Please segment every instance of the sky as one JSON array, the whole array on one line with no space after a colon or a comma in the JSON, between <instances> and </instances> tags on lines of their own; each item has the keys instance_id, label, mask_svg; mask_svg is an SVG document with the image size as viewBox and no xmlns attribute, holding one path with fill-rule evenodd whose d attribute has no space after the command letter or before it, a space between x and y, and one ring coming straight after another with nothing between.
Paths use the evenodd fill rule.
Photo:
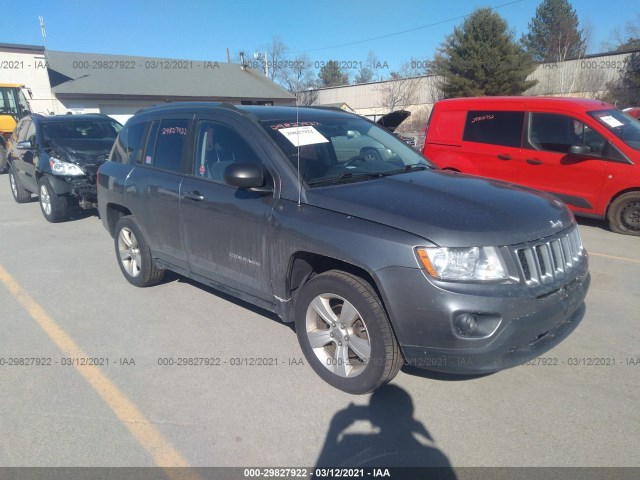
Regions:
<instances>
[{"instance_id":1,"label":"sky","mask_svg":"<svg viewBox=\"0 0 640 480\"><path fill-rule=\"evenodd\" d=\"M226 47L234 55L243 49L247 54L246 59L252 59L254 52L264 50L274 36L278 36L289 48L291 55L306 52L316 67L329 60L339 60L354 76L361 64L367 65L368 52L373 52L378 60L376 75L385 76L412 58L418 61L429 60L443 39L476 8L493 7L509 24L517 39L525 32L541 0L350 0L291 1L203 0L21 0L18 6L10 0L4 0L5 6L12 4L10 21L3 22L0 43L43 45L38 17L42 16L45 22L47 47L52 50L146 56L196 60L226 61ZM589 53L599 53L615 28L622 28L628 20L640 21L640 0L571 0L582 26L588 25L592 32Z\"/></svg>"}]
</instances>

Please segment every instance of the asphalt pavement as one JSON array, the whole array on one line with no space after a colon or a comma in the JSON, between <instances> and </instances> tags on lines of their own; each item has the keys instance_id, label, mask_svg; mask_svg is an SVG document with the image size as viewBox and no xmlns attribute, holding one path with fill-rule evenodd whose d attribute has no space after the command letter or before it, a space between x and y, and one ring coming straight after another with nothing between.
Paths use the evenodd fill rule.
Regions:
<instances>
[{"instance_id":1,"label":"asphalt pavement","mask_svg":"<svg viewBox=\"0 0 640 480\"><path fill-rule=\"evenodd\" d=\"M640 438L640 282L640 238L613 234L600 221L581 221L580 230L590 257L592 279L584 321L568 339L533 363L486 376L465 378L403 370L389 386L372 395L352 396L330 387L318 378L303 359L293 329L270 314L175 275L159 286L139 290L126 282L117 265L112 240L97 217L90 213L56 225L45 221L36 202L19 205L12 199L6 174L0 178L0 440L0 466L252 466L311 467L317 465L351 465L364 455L382 451L391 464L445 464L455 468L477 466L640 466L638 442Z\"/></svg>"}]
</instances>

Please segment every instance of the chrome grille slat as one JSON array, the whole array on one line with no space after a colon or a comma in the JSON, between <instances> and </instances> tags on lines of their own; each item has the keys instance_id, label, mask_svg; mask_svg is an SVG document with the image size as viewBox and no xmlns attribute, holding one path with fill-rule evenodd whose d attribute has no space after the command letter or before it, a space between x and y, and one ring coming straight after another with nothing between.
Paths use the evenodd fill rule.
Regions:
<instances>
[{"instance_id":1,"label":"chrome grille slat","mask_svg":"<svg viewBox=\"0 0 640 480\"><path fill-rule=\"evenodd\" d=\"M542 240L533 244L522 247L516 247L514 253L521 270L521 275L525 283L531 286L547 283L563 277L577 267L584 252L582 243L576 226L571 231L556 237Z\"/></svg>"}]
</instances>

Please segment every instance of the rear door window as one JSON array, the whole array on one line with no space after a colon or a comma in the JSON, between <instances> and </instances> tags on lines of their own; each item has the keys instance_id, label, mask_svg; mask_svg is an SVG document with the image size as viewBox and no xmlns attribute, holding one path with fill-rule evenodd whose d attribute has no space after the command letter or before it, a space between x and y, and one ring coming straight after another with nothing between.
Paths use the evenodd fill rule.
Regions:
<instances>
[{"instance_id":1,"label":"rear door window","mask_svg":"<svg viewBox=\"0 0 640 480\"><path fill-rule=\"evenodd\" d=\"M524 122L524 111L469 111L467 114L463 139L464 141L481 143L519 148L522 142L523 126Z\"/></svg>"},{"instance_id":2,"label":"rear door window","mask_svg":"<svg viewBox=\"0 0 640 480\"><path fill-rule=\"evenodd\" d=\"M183 149L186 143L188 122L190 122L186 119L164 119L160 124L157 134L157 138L153 165L158 168L171 171L178 172L182 171L182 155Z\"/></svg>"}]
</instances>

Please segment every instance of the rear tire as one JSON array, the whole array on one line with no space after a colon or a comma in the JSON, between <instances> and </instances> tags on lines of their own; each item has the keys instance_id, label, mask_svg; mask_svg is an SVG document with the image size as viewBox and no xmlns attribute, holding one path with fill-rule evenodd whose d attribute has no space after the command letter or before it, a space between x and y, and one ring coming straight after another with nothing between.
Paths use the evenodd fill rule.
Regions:
<instances>
[{"instance_id":1,"label":"rear tire","mask_svg":"<svg viewBox=\"0 0 640 480\"><path fill-rule=\"evenodd\" d=\"M31 193L23 187L20 181L16 175L14 170L10 168L9 175L9 180L12 193L14 200L18 203L26 203L31 201Z\"/></svg>"},{"instance_id":2,"label":"rear tire","mask_svg":"<svg viewBox=\"0 0 640 480\"><path fill-rule=\"evenodd\" d=\"M138 287L144 287L151 286L160 282L165 274L165 270L157 267L151 255L151 251L133 217L129 216L121 217L116 225L114 238L115 250L119 266L123 274L129 283Z\"/></svg>"},{"instance_id":3,"label":"rear tire","mask_svg":"<svg viewBox=\"0 0 640 480\"><path fill-rule=\"evenodd\" d=\"M608 211L607 218L610 228L613 232L631 235L640 236L640 192L630 192L622 195L614 200L610 206Z\"/></svg>"},{"instance_id":4,"label":"rear tire","mask_svg":"<svg viewBox=\"0 0 640 480\"><path fill-rule=\"evenodd\" d=\"M42 213L46 220L52 223L56 223L67 219L69 215L69 199L68 195L57 195L45 175L38 182L38 187L39 201Z\"/></svg>"},{"instance_id":5,"label":"rear tire","mask_svg":"<svg viewBox=\"0 0 640 480\"><path fill-rule=\"evenodd\" d=\"M312 278L302 289L295 302L295 322L298 339L306 359L317 374L333 387L352 394L366 394L376 389L394 378L402 366L403 358L383 306L371 285L361 278L339 270L332 270Z\"/></svg>"}]
</instances>

